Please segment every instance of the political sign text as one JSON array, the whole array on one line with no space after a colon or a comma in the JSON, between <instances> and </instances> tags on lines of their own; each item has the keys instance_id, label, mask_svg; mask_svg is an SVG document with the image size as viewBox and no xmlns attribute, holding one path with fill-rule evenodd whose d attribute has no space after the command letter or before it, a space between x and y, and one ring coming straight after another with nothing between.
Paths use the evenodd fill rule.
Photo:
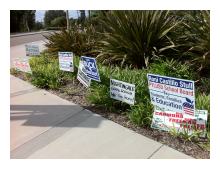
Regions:
<instances>
[{"instance_id":1,"label":"political sign text","mask_svg":"<svg viewBox=\"0 0 220 169\"><path fill-rule=\"evenodd\" d=\"M187 132L188 135L192 134L195 131L201 131L202 135L200 136L203 136L206 131L207 116L208 114L207 110L196 110L195 112L195 116L192 116L185 114L177 112L169 111L165 111L158 109L156 109L156 107L154 112L151 126L152 128L166 131L170 131L170 130L174 129L178 132Z\"/></svg>"},{"instance_id":2,"label":"political sign text","mask_svg":"<svg viewBox=\"0 0 220 169\"><path fill-rule=\"evenodd\" d=\"M26 52L26 56L36 56L40 55L39 46L38 45L30 44L26 44L25 46Z\"/></svg>"},{"instance_id":3,"label":"political sign text","mask_svg":"<svg viewBox=\"0 0 220 169\"><path fill-rule=\"evenodd\" d=\"M193 116L194 116L195 106L195 94L194 81L187 80L157 75L151 74L147 74L148 83L149 91L150 91L151 103L154 105L164 109L186 114Z\"/></svg>"},{"instance_id":4,"label":"political sign text","mask_svg":"<svg viewBox=\"0 0 220 169\"><path fill-rule=\"evenodd\" d=\"M60 70L72 72L74 71L73 57L73 53L71 52L58 52L59 60L59 64Z\"/></svg>"},{"instance_id":5,"label":"political sign text","mask_svg":"<svg viewBox=\"0 0 220 169\"><path fill-rule=\"evenodd\" d=\"M129 104L134 105L135 101L135 85L131 84L121 81L113 79L110 79L110 97L117 100L128 103Z\"/></svg>"},{"instance_id":6,"label":"political sign text","mask_svg":"<svg viewBox=\"0 0 220 169\"><path fill-rule=\"evenodd\" d=\"M100 78L97 65L96 63L96 59L94 58L83 56L81 56L81 59L83 63L84 67L86 71L87 76L91 79L97 81L101 82L100 81Z\"/></svg>"}]
</instances>

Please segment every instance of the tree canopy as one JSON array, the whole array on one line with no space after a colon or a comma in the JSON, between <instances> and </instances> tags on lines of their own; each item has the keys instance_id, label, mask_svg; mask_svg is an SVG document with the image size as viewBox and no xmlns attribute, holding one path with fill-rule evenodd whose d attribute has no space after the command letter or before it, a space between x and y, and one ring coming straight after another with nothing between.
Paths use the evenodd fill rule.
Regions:
<instances>
[{"instance_id":1,"label":"tree canopy","mask_svg":"<svg viewBox=\"0 0 220 169\"><path fill-rule=\"evenodd\" d=\"M34 28L35 24L35 10L10 10L10 32L23 32L30 31Z\"/></svg>"},{"instance_id":2,"label":"tree canopy","mask_svg":"<svg viewBox=\"0 0 220 169\"><path fill-rule=\"evenodd\" d=\"M63 10L49 10L45 12L44 21L45 27L47 27L54 26L52 22L53 20L59 17L64 17L66 16L66 12Z\"/></svg>"}]
</instances>

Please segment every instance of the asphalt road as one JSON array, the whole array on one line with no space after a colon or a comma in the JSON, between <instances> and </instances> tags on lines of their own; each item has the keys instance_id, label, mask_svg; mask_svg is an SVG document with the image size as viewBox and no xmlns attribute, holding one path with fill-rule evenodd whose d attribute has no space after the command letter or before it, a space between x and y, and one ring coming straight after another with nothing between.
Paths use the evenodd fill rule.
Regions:
<instances>
[{"instance_id":1,"label":"asphalt road","mask_svg":"<svg viewBox=\"0 0 220 169\"><path fill-rule=\"evenodd\" d=\"M48 35L52 32L42 32L44 33L28 34L28 33L26 34L14 35L10 37L10 46L12 46L10 47L19 45L32 42L45 40L45 37L42 35Z\"/></svg>"}]
</instances>

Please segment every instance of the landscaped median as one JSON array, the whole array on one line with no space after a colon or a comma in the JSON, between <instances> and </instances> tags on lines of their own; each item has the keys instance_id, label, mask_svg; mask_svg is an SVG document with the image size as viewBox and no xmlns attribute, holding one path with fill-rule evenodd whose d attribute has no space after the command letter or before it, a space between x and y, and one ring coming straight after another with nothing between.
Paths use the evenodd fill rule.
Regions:
<instances>
[{"instance_id":1,"label":"landscaped median","mask_svg":"<svg viewBox=\"0 0 220 169\"><path fill-rule=\"evenodd\" d=\"M59 69L59 61L56 55L52 55L44 51L39 57L32 57L29 61L31 69L31 74L18 71L12 68L10 73L30 82L37 87L46 89L55 94L68 100L81 105L101 115L135 131L141 134L168 145L176 149L196 158L209 158L209 142L210 144L209 135L209 117L206 125L207 129L206 137L201 138L197 132L190 135L173 131L168 132L152 129L151 126L154 109L153 105L151 103L147 79L147 73L151 73L174 77L192 80L196 78L194 73L192 73L189 66L175 61L165 61L159 60L145 69L137 69L129 67L109 66L105 66L99 63L98 64L98 68L101 82L92 81L89 88L85 88L77 79L77 75L80 57L76 56L73 57L74 68L74 72L65 72ZM110 98L110 78L115 79L135 85L135 102L133 106L114 99ZM200 81L195 83L196 93L196 109L207 110L210 114L210 98L208 93L208 89L204 89L205 84Z\"/></svg>"},{"instance_id":2,"label":"landscaped median","mask_svg":"<svg viewBox=\"0 0 220 169\"><path fill-rule=\"evenodd\" d=\"M135 131L172 147L196 158L209 158L210 128L210 27L210 11L169 11L165 10L135 11L98 11L96 15L84 21L74 22L71 29L65 30L46 36L47 41L45 45L48 49L39 55L29 59L30 66L28 66L27 59L17 66L23 66L20 70L30 72L30 74L23 73L12 70L11 73L21 77L38 87L46 89L66 99L83 106L101 115Z\"/></svg>"}]
</instances>

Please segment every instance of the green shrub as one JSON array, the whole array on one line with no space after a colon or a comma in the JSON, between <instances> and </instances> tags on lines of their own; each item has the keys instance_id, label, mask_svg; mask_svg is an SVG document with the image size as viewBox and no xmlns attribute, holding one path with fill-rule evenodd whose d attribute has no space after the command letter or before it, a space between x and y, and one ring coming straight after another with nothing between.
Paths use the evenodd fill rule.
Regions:
<instances>
[{"instance_id":1,"label":"green shrub","mask_svg":"<svg viewBox=\"0 0 220 169\"><path fill-rule=\"evenodd\" d=\"M202 110L208 110L209 113L210 111L210 95L198 94L196 97L196 108Z\"/></svg>"},{"instance_id":2,"label":"green shrub","mask_svg":"<svg viewBox=\"0 0 220 169\"><path fill-rule=\"evenodd\" d=\"M203 78L199 77L198 76L199 81L198 79L196 83L195 82L196 88L196 93L204 93L205 95L209 95L210 93L210 78L201 77Z\"/></svg>"},{"instance_id":3,"label":"green shrub","mask_svg":"<svg viewBox=\"0 0 220 169\"><path fill-rule=\"evenodd\" d=\"M145 125L149 126L153 113L153 108L150 102L149 97L149 93L147 85L147 78L146 76L147 72L145 69L141 70L135 69L131 69L127 67L123 69L119 67L108 67L99 65L99 72L101 79L101 83L96 82L92 82L92 84L87 95L87 98L91 103L105 107L107 110L121 112L127 112L129 119L136 124L140 126ZM123 81L128 83L135 84L136 88L135 89L135 98L136 102L134 106L131 106L125 103L110 98L110 77L117 80Z\"/></svg>"},{"instance_id":4,"label":"green shrub","mask_svg":"<svg viewBox=\"0 0 220 169\"><path fill-rule=\"evenodd\" d=\"M178 78L186 79L190 80L194 80L194 72L192 72L189 65L185 64L182 63L172 59L173 60L170 60L166 59L165 61L160 59L161 60L157 60L157 62L153 63L149 66L149 73L157 74L167 76Z\"/></svg>"},{"instance_id":5,"label":"green shrub","mask_svg":"<svg viewBox=\"0 0 220 169\"><path fill-rule=\"evenodd\" d=\"M11 68L10 70L10 74L11 74L15 76L16 76L20 73L19 72L16 68Z\"/></svg>"},{"instance_id":6,"label":"green shrub","mask_svg":"<svg viewBox=\"0 0 220 169\"><path fill-rule=\"evenodd\" d=\"M178 39L182 39L184 47L185 46L189 48L185 51L183 51L183 57L189 58L193 65L192 68L198 72L202 77L210 77L210 11L203 10L201 11L189 11L185 16L186 20L185 18L184 24L186 31L183 31L183 36Z\"/></svg>"},{"instance_id":7,"label":"green shrub","mask_svg":"<svg viewBox=\"0 0 220 169\"><path fill-rule=\"evenodd\" d=\"M151 124L152 119L153 115L153 105L151 105L150 100L148 100L145 102L139 103L133 106L131 106L131 108L128 112L128 116L131 121L135 124L139 126L148 126L148 128Z\"/></svg>"},{"instance_id":8,"label":"green shrub","mask_svg":"<svg viewBox=\"0 0 220 169\"><path fill-rule=\"evenodd\" d=\"M15 68L11 68L10 70L10 74L20 78L27 81L30 81L32 76L30 73L23 72L19 70L18 70Z\"/></svg>"},{"instance_id":9,"label":"green shrub","mask_svg":"<svg viewBox=\"0 0 220 169\"><path fill-rule=\"evenodd\" d=\"M203 110L208 110L208 116L207 127L208 133L210 130L210 95L201 94L197 94L196 99L196 109Z\"/></svg>"},{"instance_id":10,"label":"green shrub","mask_svg":"<svg viewBox=\"0 0 220 169\"><path fill-rule=\"evenodd\" d=\"M95 81L96 84L91 87L90 88L88 91L86 98L87 100L93 104L100 106L106 109L107 110L111 111L115 111L116 109L114 107L114 103L115 101L110 98L109 89L109 87L105 85L99 84L98 85Z\"/></svg>"},{"instance_id":11,"label":"green shrub","mask_svg":"<svg viewBox=\"0 0 220 169\"><path fill-rule=\"evenodd\" d=\"M48 41L47 41L45 46L47 47L49 52L55 54L60 51L68 51L72 52L76 55L80 56L85 55L95 56L96 54L93 53L93 51L96 45L96 40L98 37L98 36L93 26L91 25L82 29L80 25L75 24L71 29L72 30L64 30L64 29L60 32L51 33L50 35L46 36L45 36Z\"/></svg>"},{"instance_id":12,"label":"green shrub","mask_svg":"<svg viewBox=\"0 0 220 169\"><path fill-rule=\"evenodd\" d=\"M38 57L35 57L30 59L30 64L32 71L32 78L31 82L36 86L42 88L53 89L57 89L62 85L63 85L69 81L72 81L74 76L76 75L76 73L66 72L59 70L59 64L57 59L53 59L53 58L48 59L48 57L42 56Z\"/></svg>"},{"instance_id":13,"label":"green shrub","mask_svg":"<svg viewBox=\"0 0 220 169\"><path fill-rule=\"evenodd\" d=\"M59 16L61 17L54 18L51 22L51 27L65 27L66 25L66 17L64 16Z\"/></svg>"},{"instance_id":14,"label":"green shrub","mask_svg":"<svg viewBox=\"0 0 220 169\"><path fill-rule=\"evenodd\" d=\"M110 88L110 78L122 81L133 84L137 85L136 86L135 92L136 102L141 102L146 95L148 96L149 94L147 87L146 70L130 69L127 67L123 69L122 69L118 67L113 67L99 66L99 72L101 80L101 83L93 82L91 88L92 90L89 95L98 92L101 85L105 86L106 88L105 92L99 95L102 96L104 101L104 98L109 98L110 96L109 92ZM129 106L125 104L124 106L128 108ZM113 102L115 102L117 101L114 101L112 98Z\"/></svg>"}]
</instances>

